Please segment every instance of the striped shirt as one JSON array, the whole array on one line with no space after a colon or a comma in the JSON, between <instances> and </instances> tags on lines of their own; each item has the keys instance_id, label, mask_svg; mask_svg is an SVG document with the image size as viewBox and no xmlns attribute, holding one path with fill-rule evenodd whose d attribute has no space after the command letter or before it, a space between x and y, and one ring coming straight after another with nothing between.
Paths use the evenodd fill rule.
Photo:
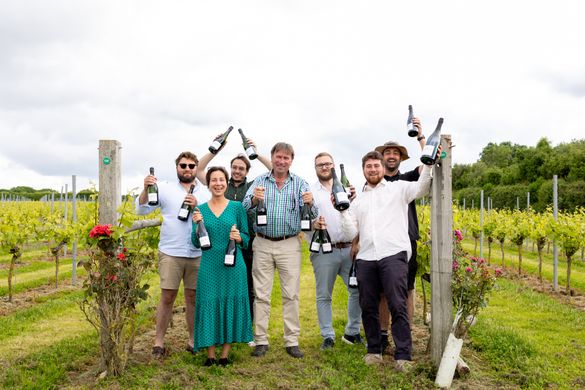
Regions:
<instances>
[{"instance_id":1,"label":"striped shirt","mask_svg":"<svg viewBox=\"0 0 585 390\"><path fill-rule=\"evenodd\" d=\"M302 196L302 192L309 192L310 188L307 182L300 177L290 172L281 189L278 189L275 179L271 172L267 172L257 177L253 182L246 194L243 201L243 206L247 211L256 208L252 203L253 194L256 187L264 187L265 191L265 206L267 210L267 225L258 227L254 220L254 231L269 237L278 237L298 235L301 230L301 210L303 205ZM311 210L311 218L314 219L318 214L317 208L314 201Z\"/></svg>"}]
</instances>

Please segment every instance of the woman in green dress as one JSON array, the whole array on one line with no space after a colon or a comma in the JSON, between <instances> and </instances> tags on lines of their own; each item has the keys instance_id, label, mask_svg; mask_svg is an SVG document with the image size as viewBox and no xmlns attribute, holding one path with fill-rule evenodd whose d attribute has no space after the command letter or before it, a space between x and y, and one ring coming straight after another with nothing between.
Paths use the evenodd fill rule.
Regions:
<instances>
[{"instance_id":1,"label":"woman in green dress","mask_svg":"<svg viewBox=\"0 0 585 390\"><path fill-rule=\"evenodd\" d=\"M207 359L204 366L216 365L216 345L221 345L221 355L218 363L224 366L229 363L228 356L232 343L253 341L253 337L247 285L246 266L240 249L248 245L249 238L246 212L240 202L230 201L224 197L228 181L228 174L224 167L210 167L206 174L207 184L212 195L212 199L196 208L193 214L192 242L197 247L201 247L197 234L197 222L202 221L208 233L211 244L211 248L203 252L198 275L195 311L195 332L194 350L207 348ZM233 239L236 243L235 265L230 267L224 264L228 242Z\"/></svg>"}]
</instances>

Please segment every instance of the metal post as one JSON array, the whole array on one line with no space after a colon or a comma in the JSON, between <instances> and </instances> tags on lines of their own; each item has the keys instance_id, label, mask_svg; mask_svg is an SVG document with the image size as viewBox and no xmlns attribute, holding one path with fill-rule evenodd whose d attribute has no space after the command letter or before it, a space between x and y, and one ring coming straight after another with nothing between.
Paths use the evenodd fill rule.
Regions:
<instances>
[{"instance_id":1,"label":"metal post","mask_svg":"<svg viewBox=\"0 0 585 390\"><path fill-rule=\"evenodd\" d=\"M554 291L558 291L558 247L556 241L557 240L553 240L553 287ZM553 215L555 222L558 220L558 176L553 174Z\"/></svg>"}]
</instances>

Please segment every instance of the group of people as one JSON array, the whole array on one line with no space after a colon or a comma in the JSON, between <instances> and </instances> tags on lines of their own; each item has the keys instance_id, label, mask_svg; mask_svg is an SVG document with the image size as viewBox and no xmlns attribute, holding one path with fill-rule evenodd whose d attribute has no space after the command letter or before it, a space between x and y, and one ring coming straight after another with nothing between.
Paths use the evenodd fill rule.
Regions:
<instances>
[{"instance_id":1,"label":"group of people","mask_svg":"<svg viewBox=\"0 0 585 390\"><path fill-rule=\"evenodd\" d=\"M232 343L248 343L253 346L252 357L262 357L269 352L268 329L274 273L278 270L282 298L285 351L294 358L302 358L304 354L299 347L300 324L299 305L301 265L301 209L308 205L313 229L327 229L332 243L331 253L310 253L316 284L316 303L323 350L334 348L336 339L332 317L332 293L338 274L348 289L348 317L342 341L349 344L363 344L360 329L363 323L367 346L366 364L382 363L382 354L388 345L389 319L395 350L396 370L406 370L412 358L411 332L418 229L414 199L426 194L430 186L430 167L422 166L404 174L399 172L400 162L408 158L407 149L395 142L388 142L363 156L362 167L366 182L359 197L352 185L349 189L350 208L340 212L333 207L332 196L334 158L330 153L322 152L315 157L316 182L312 185L290 171L296 153L290 144L279 142L272 147L269 159L259 154L258 159L268 170L249 182L246 177L252 165L245 155L238 155L230 161L231 176L224 167L207 167L216 154L208 153L199 160L192 152L182 152L175 161L178 181L171 183L159 183L151 174L144 179L144 188L137 201L137 213L146 214L159 207L163 216L158 253L161 295L156 315L156 336L152 353L155 358L162 358L166 353L164 338L181 281L184 285L186 319L189 341L186 349L192 353L207 348L206 366L230 364L229 354ZM197 225L204 224L212 247L202 252ZM178 220L177 214L183 202L193 210L191 223ZM148 206L148 187L158 183L159 205ZM223 264L229 242L236 245L234 264ZM353 263L356 269L358 288L349 288L349 274ZM419 118L414 118L421 149L426 144ZM257 208L266 210L264 221L257 220ZM217 346L221 346L219 360L216 355Z\"/></svg>"}]
</instances>

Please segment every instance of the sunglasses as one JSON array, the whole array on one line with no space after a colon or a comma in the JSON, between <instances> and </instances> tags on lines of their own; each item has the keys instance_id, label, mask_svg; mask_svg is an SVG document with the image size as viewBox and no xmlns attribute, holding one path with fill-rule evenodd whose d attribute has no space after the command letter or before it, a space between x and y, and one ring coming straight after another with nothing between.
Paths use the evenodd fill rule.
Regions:
<instances>
[{"instance_id":1,"label":"sunglasses","mask_svg":"<svg viewBox=\"0 0 585 390\"><path fill-rule=\"evenodd\" d=\"M194 164L191 164L181 163L179 164L178 164L181 169L186 169L187 167L188 166L191 170L195 168L198 165Z\"/></svg>"}]
</instances>

